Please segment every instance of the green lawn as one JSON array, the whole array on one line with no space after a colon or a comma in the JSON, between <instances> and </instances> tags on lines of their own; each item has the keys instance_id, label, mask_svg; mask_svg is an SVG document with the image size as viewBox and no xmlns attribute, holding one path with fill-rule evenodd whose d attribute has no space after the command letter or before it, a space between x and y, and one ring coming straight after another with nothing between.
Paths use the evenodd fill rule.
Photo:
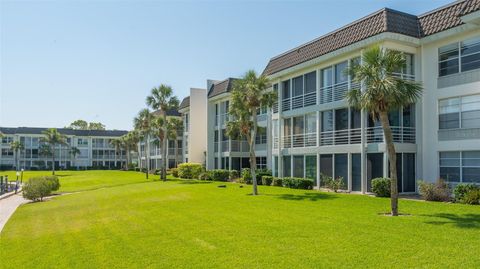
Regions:
<instances>
[{"instance_id":1,"label":"green lawn","mask_svg":"<svg viewBox=\"0 0 480 269\"><path fill-rule=\"evenodd\" d=\"M349 267L364 268L370 267L391 268L480 268L480 207L463 205L400 200L400 211L412 215L394 218L378 215L389 210L389 200L367 196L325 193L314 191L294 190L276 187L260 187L261 196L250 196L250 186L240 188L238 184L226 184L228 188L217 188L221 183L202 183L194 181L145 182L143 174L128 172L109 172L89 171L62 177L61 181L69 191L86 189L90 190L57 197L50 201L23 205L19 208L0 235L0 263L6 268L329 268ZM91 188L81 178L95 186ZM108 188L97 188L105 185L112 186Z\"/></svg>"}]
</instances>

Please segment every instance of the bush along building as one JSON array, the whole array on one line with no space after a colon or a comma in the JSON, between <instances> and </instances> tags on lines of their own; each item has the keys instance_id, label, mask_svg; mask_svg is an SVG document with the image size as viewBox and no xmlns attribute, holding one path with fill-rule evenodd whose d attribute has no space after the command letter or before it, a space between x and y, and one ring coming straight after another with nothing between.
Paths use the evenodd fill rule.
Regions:
<instances>
[{"instance_id":1,"label":"bush along building","mask_svg":"<svg viewBox=\"0 0 480 269\"><path fill-rule=\"evenodd\" d=\"M126 152L122 149L117 148L110 142L127 133L127 131L117 130L76 130L64 128L57 128L58 132L66 136L65 145L57 145L55 148L55 167L58 169L85 169L89 168L104 169L109 169L120 168L124 166L126 161ZM50 169L52 165L52 160L51 155L41 150L46 145L41 139L46 136L42 133L48 128L42 128L22 127L14 128L0 127L0 132L4 135L0 140L0 170L15 169L17 160L19 170L20 169L32 170L37 169ZM18 155L11 147L12 141L19 141L23 147L18 151ZM74 148L79 149L74 151Z\"/></svg>"},{"instance_id":2,"label":"bush along building","mask_svg":"<svg viewBox=\"0 0 480 269\"><path fill-rule=\"evenodd\" d=\"M372 119L368 111L357 110L349 106L345 96L350 90L363 88L345 70L355 64L361 64L362 52L373 46L403 52L406 64L395 75L404 79L418 81L423 85L423 94L417 103L390 112L389 118L397 155L398 187L401 193L417 192L417 180L435 181L439 177L452 183L467 182L480 183L480 51L480 0L459 1L418 16L385 8L303 45L271 58L263 72L272 82L271 90L278 92L278 100L272 109L261 109L258 113L259 132L256 142L257 167L271 169L275 177L303 177L313 179L317 187L321 185L323 176L343 179L343 188L348 191L366 193L371 191L371 179L379 177L388 177L389 169L383 130L380 123ZM230 120L229 111L230 94L235 78L228 78L222 81L208 80L206 102L203 94L199 97L189 96L184 101L181 108L186 128L184 136L184 161L193 162L189 148L192 144L203 146L200 133L206 134L205 159L207 169L221 169L240 170L249 166L247 142L241 139L231 139L226 134L226 123ZM194 101L206 105L206 110L191 111L189 105ZM193 124L200 122L206 117L206 124L195 129L187 129ZM197 136L201 138L192 142Z\"/></svg>"}]
</instances>

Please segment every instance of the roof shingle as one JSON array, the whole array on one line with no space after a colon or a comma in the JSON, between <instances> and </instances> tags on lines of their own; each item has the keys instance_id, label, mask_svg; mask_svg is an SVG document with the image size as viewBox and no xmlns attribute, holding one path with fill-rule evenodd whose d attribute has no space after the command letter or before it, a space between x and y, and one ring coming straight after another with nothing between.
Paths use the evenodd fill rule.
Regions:
<instances>
[{"instance_id":1,"label":"roof shingle","mask_svg":"<svg viewBox=\"0 0 480 269\"><path fill-rule=\"evenodd\" d=\"M232 88L234 81L238 79L235 78L229 78L222 81L215 83L213 83L209 90L208 94L208 98L224 93L229 92Z\"/></svg>"}]
</instances>

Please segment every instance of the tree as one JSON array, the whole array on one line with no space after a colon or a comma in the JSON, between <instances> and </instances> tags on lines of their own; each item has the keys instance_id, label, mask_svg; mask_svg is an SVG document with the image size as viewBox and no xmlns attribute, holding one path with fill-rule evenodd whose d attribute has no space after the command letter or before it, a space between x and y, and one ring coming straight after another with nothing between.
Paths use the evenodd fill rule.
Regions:
<instances>
[{"instance_id":1,"label":"tree","mask_svg":"<svg viewBox=\"0 0 480 269\"><path fill-rule=\"evenodd\" d=\"M86 121L79 119L80 120L76 120L70 124L67 128L78 130L88 130L88 123Z\"/></svg>"},{"instance_id":2,"label":"tree","mask_svg":"<svg viewBox=\"0 0 480 269\"><path fill-rule=\"evenodd\" d=\"M167 123L167 112L173 109L178 109L179 101L177 97L173 95L173 91L171 87L164 84L162 84L158 87L151 89L151 95L146 98L146 104L150 107L155 110L159 110L164 123ZM167 158L166 160L167 152L167 139L164 139L160 147L162 152L161 179L166 180L166 174ZM165 134L167 131L167 124L163 124L162 127Z\"/></svg>"},{"instance_id":3,"label":"tree","mask_svg":"<svg viewBox=\"0 0 480 269\"><path fill-rule=\"evenodd\" d=\"M39 148L39 155L45 158L49 157L53 154L52 153L51 149L48 145L44 144L41 144ZM47 163L46 159L44 159L45 168L47 168Z\"/></svg>"},{"instance_id":4,"label":"tree","mask_svg":"<svg viewBox=\"0 0 480 269\"><path fill-rule=\"evenodd\" d=\"M131 151L135 151L136 152L138 148L138 144L140 140L140 136L136 130L129 132L121 137L124 143L126 149L127 159L126 165L125 169L128 169L128 164L132 163L131 162Z\"/></svg>"},{"instance_id":5,"label":"tree","mask_svg":"<svg viewBox=\"0 0 480 269\"><path fill-rule=\"evenodd\" d=\"M19 158L20 150L22 150L24 149L24 145L19 141L14 141L10 143L10 148L14 151L15 157L15 167L16 171L18 171L19 165Z\"/></svg>"},{"instance_id":6,"label":"tree","mask_svg":"<svg viewBox=\"0 0 480 269\"><path fill-rule=\"evenodd\" d=\"M124 144L124 140L121 139L121 138L118 138L110 140L110 144L115 147L116 156L120 155L121 158L121 150L125 148Z\"/></svg>"},{"instance_id":7,"label":"tree","mask_svg":"<svg viewBox=\"0 0 480 269\"><path fill-rule=\"evenodd\" d=\"M88 130L105 130L105 125L100 122L90 122L88 125Z\"/></svg>"},{"instance_id":8,"label":"tree","mask_svg":"<svg viewBox=\"0 0 480 269\"><path fill-rule=\"evenodd\" d=\"M73 157L74 162L76 160L76 156L80 154L81 152L79 148L75 147L71 147L69 151L69 152Z\"/></svg>"},{"instance_id":9,"label":"tree","mask_svg":"<svg viewBox=\"0 0 480 269\"><path fill-rule=\"evenodd\" d=\"M152 132L152 126L153 116L149 109L142 109L134 119L134 127L138 132L140 139L145 141L144 149L145 157L146 179L148 179L149 169L149 154L148 145L150 136Z\"/></svg>"},{"instance_id":10,"label":"tree","mask_svg":"<svg viewBox=\"0 0 480 269\"><path fill-rule=\"evenodd\" d=\"M175 141L175 147L174 145L175 155L175 167L179 166L178 165L178 133L182 131L183 129L183 122L181 119L177 118L171 118L168 123L170 124L169 129L173 131L169 132L171 133L171 139Z\"/></svg>"},{"instance_id":11,"label":"tree","mask_svg":"<svg viewBox=\"0 0 480 269\"><path fill-rule=\"evenodd\" d=\"M66 140L66 136L58 132L58 130L54 128L50 128L42 132L44 136L41 140L41 141L45 143L49 146L52 159L52 175L55 175L55 147L58 145L67 145Z\"/></svg>"},{"instance_id":12,"label":"tree","mask_svg":"<svg viewBox=\"0 0 480 269\"><path fill-rule=\"evenodd\" d=\"M422 91L422 86L417 82L401 78L395 75L406 66L406 62L404 54L398 51L383 49L378 46L375 46L364 51L361 59L361 63L352 65L348 70L353 76L353 81L363 84L366 90L354 89L347 94L348 103L353 107L369 112L374 120L380 120L383 129L389 162L390 169L391 189L391 216L398 216L398 198L397 179L396 152L388 116L389 111L413 104L420 98Z\"/></svg>"},{"instance_id":13,"label":"tree","mask_svg":"<svg viewBox=\"0 0 480 269\"><path fill-rule=\"evenodd\" d=\"M227 123L227 135L231 138L235 138L239 136L246 138L249 145L250 168L253 182L253 195L258 195L255 168L256 170L255 142L258 126L257 123L257 110L263 107L271 107L276 100L276 92L266 90L271 86L269 80L265 75L258 76L254 70L249 70L242 78L234 82L231 94L230 110L229 112L232 118L232 120Z\"/></svg>"}]
</instances>

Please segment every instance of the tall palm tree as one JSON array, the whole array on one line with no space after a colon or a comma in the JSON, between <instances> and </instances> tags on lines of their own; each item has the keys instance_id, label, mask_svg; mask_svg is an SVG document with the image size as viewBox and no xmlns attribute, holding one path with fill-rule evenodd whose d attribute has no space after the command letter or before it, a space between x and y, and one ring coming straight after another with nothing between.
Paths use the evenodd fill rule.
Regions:
<instances>
[{"instance_id":1,"label":"tall palm tree","mask_svg":"<svg viewBox=\"0 0 480 269\"><path fill-rule=\"evenodd\" d=\"M80 154L81 153L79 148L78 148L74 146L70 148L69 152L72 156L73 158L74 163L76 159L76 156Z\"/></svg>"},{"instance_id":2,"label":"tall palm tree","mask_svg":"<svg viewBox=\"0 0 480 269\"><path fill-rule=\"evenodd\" d=\"M149 169L149 157L150 151L149 153L148 146L149 140L152 130L152 126L153 116L149 109L142 109L134 119L134 127L138 132L140 139L145 141L144 148L145 157L146 179L148 179Z\"/></svg>"},{"instance_id":3,"label":"tall palm tree","mask_svg":"<svg viewBox=\"0 0 480 269\"><path fill-rule=\"evenodd\" d=\"M378 46L374 46L363 52L360 64L355 64L347 70L353 75L354 82L363 83L366 90L354 89L347 94L347 99L350 105L356 108L369 112L374 120L380 120L383 129L389 162L390 169L391 189L391 216L398 216L398 198L397 179L396 152L388 116L389 111L395 110L408 105L413 104L419 99L422 93L422 88L421 84L414 81L403 79L394 74L406 66L406 62L404 54L398 51L383 49Z\"/></svg>"},{"instance_id":4,"label":"tall palm tree","mask_svg":"<svg viewBox=\"0 0 480 269\"><path fill-rule=\"evenodd\" d=\"M41 140L41 141L45 143L49 146L51 154L52 160L52 175L55 175L55 147L58 145L67 145L66 138L66 136L58 132L58 130L54 128L50 128L42 132L44 136Z\"/></svg>"},{"instance_id":5,"label":"tall palm tree","mask_svg":"<svg viewBox=\"0 0 480 269\"><path fill-rule=\"evenodd\" d=\"M113 147L114 145L116 156L120 155L121 158L121 150L124 149L124 140L121 139L121 138L118 138L110 140L110 143Z\"/></svg>"},{"instance_id":6,"label":"tall palm tree","mask_svg":"<svg viewBox=\"0 0 480 269\"><path fill-rule=\"evenodd\" d=\"M46 158L51 156L52 152L50 147L48 145L44 144L41 144L39 148L39 155L46 159L44 159L44 162L45 168L47 168L47 162Z\"/></svg>"},{"instance_id":7,"label":"tall palm tree","mask_svg":"<svg viewBox=\"0 0 480 269\"><path fill-rule=\"evenodd\" d=\"M229 112L233 119L227 123L227 135L232 138L241 136L247 139L249 146L250 169L251 171L253 186L253 196L258 194L257 186L256 173L255 174L256 166L255 143L258 128L257 117L257 110L263 107L271 107L276 100L276 93L272 91L267 91L270 85L269 79L263 75L258 76L254 70L249 70L242 78L234 82L231 94L230 110Z\"/></svg>"},{"instance_id":8,"label":"tall palm tree","mask_svg":"<svg viewBox=\"0 0 480 269\"><path fill-rule=\"evenodd\" d=\"M19 141L12 141L10 144L10 148L14 151L15 157L15 167L16 171L18 171L19 165L19 160L20 150L22 150L24 149L24 145Z\"/></svg>"},{"instance_id":9,"label":"tall palm tree","mask_svg":"<svg viewBox=\"0 0 480 269\"><path fill-rule=\"evenodd\" d=\"M146 104L150 107L155 110L159 110L163 119L164 123L168 122L167 121L167 112L173 109L178 109L179 101L177 97L173 95L173 90L171 87L164 84L162 84L158 87L156 87L151 90L151 95L146 98ZM163 143L161 143L162 158L161 173L161 178L166 181L166 174L167 158L166 160L167 152L167 139L164 139ZM167 131L167 124L164 124L163 127L163 132L166 133Z\"/></svg>"},{"instance_id":10,"label":"tall palm tree","mask_svg":"<svg viewBox=\"0 0 480 269\"><path fill-rule=\"evenodd\" d=\"M175 141L174 149L175 151L175 167L179 166L178 165L178 133L183 131L183 122L181 119L177 118L171 118L168 123L170 124L169 128L171 131L171 139Z\"/></svg>"},{"instance_id":11,"label":"tall palm tree","mask_svg":"<svg viewBox=\"0 0 480 269\"><path fill-rule=\"evenodd\" d=\"M140 138L137 131L134 130L129 132L121 137L122 140L125 147L126 153L126 159L125 170L127 170L128 166L131 162L131 151L137 151Z\"/></svg>"}]
</instances>

